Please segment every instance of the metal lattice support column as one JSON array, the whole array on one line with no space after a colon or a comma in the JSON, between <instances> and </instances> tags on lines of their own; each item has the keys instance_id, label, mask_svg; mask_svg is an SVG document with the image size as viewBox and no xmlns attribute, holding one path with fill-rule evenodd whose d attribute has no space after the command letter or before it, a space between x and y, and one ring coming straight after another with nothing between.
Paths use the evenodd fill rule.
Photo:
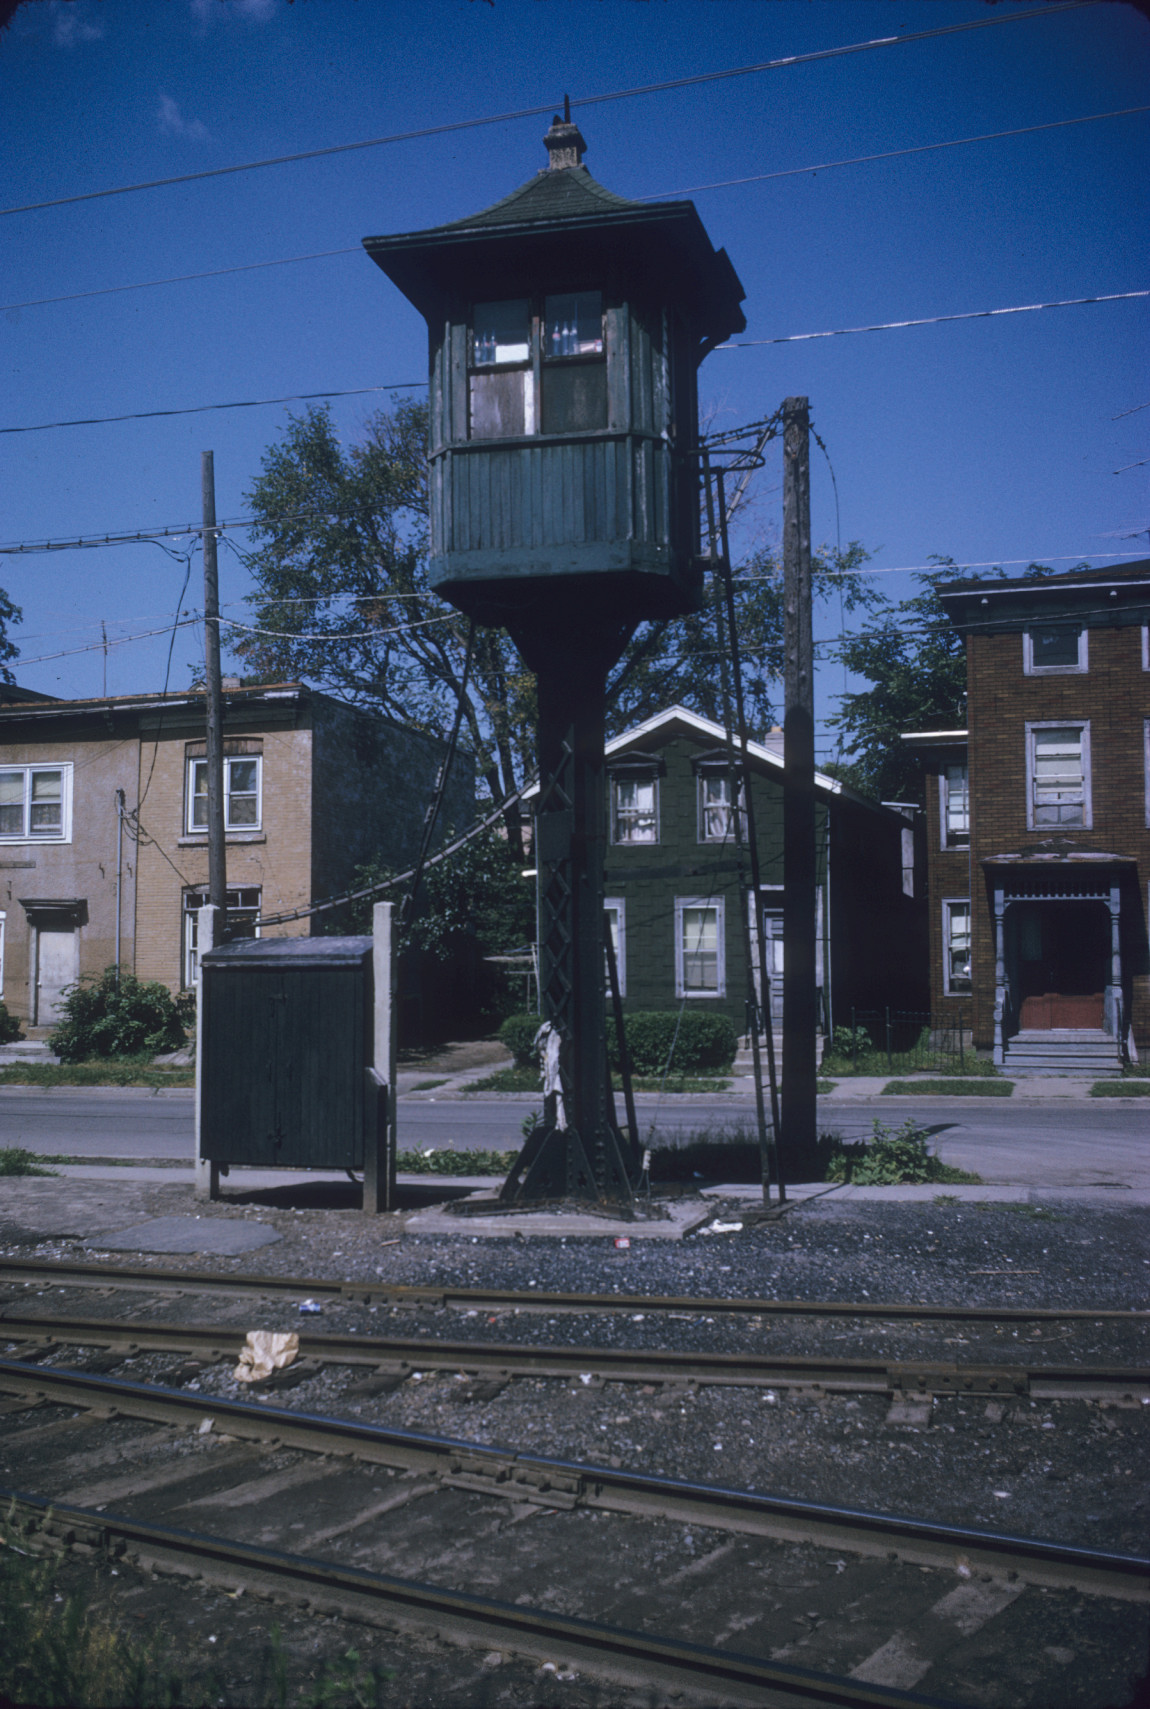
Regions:
<instances>
[{"instance_id":1,"label":"metal lattice support column","mask_svg":"<svg viewBox=\"0 0 1150 1709\"><path fill-rule=\"evenodd\" d=\"M539 904L539 974L542 1014L559 1034L559 1090L547 1097L543 1122L528 1141L507 1178L501 1196L508 1201L566 1198L600 1201L630 1212L633 1202L628 1147L617 1130L606 1053L606 1001L603 928L603 870L606 835L606 778L604 756L604 704L607 673L621 646L616 635L579 646L569 632L545 647L538 636L516 634L516 643L538 675L540 792L534 835Z\"/></svg>"}]
</instances>

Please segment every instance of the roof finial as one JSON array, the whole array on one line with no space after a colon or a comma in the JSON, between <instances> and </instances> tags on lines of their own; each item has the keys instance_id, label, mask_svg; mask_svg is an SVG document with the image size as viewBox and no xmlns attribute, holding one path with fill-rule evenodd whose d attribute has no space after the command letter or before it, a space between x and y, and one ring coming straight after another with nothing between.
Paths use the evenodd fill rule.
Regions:
<instances>
[{"instance_id":1,"label":"roof finial","mask_svg":"<svg viewBox=\"0 0 1150 1709\"><path fill-rule=\"evenodd\" d=\"M562 119L556 113L551 126L544 139L549 155L548 171L582 166L582 155L586 150L586 142L578 128L571 120L569 96L564 95L564 115Z\"/></svg>"}]
</instances>

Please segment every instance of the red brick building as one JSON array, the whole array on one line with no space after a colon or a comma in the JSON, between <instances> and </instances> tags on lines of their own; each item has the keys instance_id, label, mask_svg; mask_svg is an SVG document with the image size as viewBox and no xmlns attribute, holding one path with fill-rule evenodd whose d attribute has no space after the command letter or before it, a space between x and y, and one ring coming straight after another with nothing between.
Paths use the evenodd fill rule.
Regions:
<instances>
[{"instance_id":1,"label":"red brick building","mask_svg":"<svg viewBox=\"0 0 1150 1709\"><path fill-rule=\"evenodd\" d=\"M939 597L967 644L967 729L910 733L904 738L928 759L928 853L932 1011L937 1015L970 1015L974 1043L1011 1071L1084 1068L1116 1071L1124 1055L1150 1052L1150 947L1147 926L1150 874L1150 559L1103 570L1025 581L971 581L949 585Z\"/></svg>"}]
</instances>

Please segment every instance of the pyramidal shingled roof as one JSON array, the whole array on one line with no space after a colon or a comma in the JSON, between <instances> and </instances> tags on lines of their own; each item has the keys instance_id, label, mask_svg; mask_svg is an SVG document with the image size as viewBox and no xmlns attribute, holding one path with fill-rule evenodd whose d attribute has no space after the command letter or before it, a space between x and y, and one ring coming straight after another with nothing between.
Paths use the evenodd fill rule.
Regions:
<instances>
[{"instance_id":1,"label":"pyramidal shingled roof","mask_svg":"<svg viewBox=\"0 0 1150 1709\"><path fill-rule=\"evenodd\" d=\"M495 203L473 215L437 228L439 232L464 231L474 228L553 220L557 218L595 216L606 213L645 210L648 205L615 194L594 179L586 167L581 165L561 168L544 168L535 177Z\"/></svg>"}]
</instances>

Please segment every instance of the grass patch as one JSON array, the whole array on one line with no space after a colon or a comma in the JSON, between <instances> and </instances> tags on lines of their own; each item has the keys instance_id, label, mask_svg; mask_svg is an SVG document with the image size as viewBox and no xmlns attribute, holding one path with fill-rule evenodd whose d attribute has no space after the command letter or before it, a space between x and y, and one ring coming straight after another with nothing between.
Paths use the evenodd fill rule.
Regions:
<instances>
[{"instance_id":1,"label":"grass patch","mask_svg":"<svg viewBox=\"0 0 1150 1709\"><path fill-rule=\"evenodd\" d=\"M397 1155L397 1171L404 1173L443 1176L460 1176L483 1175L506 1176L518 1153L514 1151L477 1150L463 1151L429 1149L422 1151L399 1151Z\"/></svg>"},{"instance_id":2,"label":"grass patch","mask_svg":"<svg viewBox=\"0 0 1150 1709\"><path fill-rule=\"evenodd\" d=\"M830 1151L824 1179L844 1184L871 1185L921 1184L935 1182L950 1184L981 1184L981 1176L944 1163L928 1149L927 1134L911 1118L896 1131L875 1120L871 1140L854 1143L844 1142L836 1136L821 1136L820 1142L830 1139Z\"/></svg>"},{"instance_id":3,"label":"grass patch","mask_svg":"<svg viewBox=\"0 0 1150 1709\"><path fill-rule=\"evenodd\" d=\"M818 1095L825 1095L836 1089L837 1081L827 1079L819 1078L816 1083L816 1091Z\"/></svg>"},{"instance_id":4,"label":"grass patch","mask_svg":"<svg viewBox=\"0 0 1150 1709\"><path fill-rule=\"evenodd\" d=\"M955 1096L1008 1097L1013 1093L1015 1082L1007 1080L983 1078L979 1079L943 1078L926 1077L913 1080L896 1079L890 1081L884 1086L882 1095L936 1095Z\"/></svg>"},{"instance_id":5,"label":"grass patch","mask_svg":"<svg viewBox=\"0 0 1150 1709\"><path fill-rule=\"evenodd\" d=\"M470 1083L459 1089L465 1094L480 1092L498 1092L511 1093L526 1092L539 1093L541 1088L540 1074L536 1068L512 1066L498 1070L482 1079ZM638 1092L694 1093L723 1092L729 1090L732 1083L729 1078L718 1076L668 1076L665 1082L659 1078L635 1076L632 1081L633 1089ZM622 1079L615 1073L612 1077L613 1090L622 1092Z\"/></svg>"},{"instance_id":6,"label":"grass patch","mask_svg":"<svg viewBox=\"0 0 1150 1709\"><path fill-rule=\"evenodd\" d=\"M1150 1096L1150 1080L1134 1079L1128 1079L1097 1081L1091 1086L1089 1096L1096 1097L1134 1098Z\"/></svg>"},{"instance_id":7,"label":"grass patch","mask_svg":"<svg viewBox=\"0 0 1150 1709\"><path fill-rule=\"evenodd\" d=\"M22 1147L7 1147L0 1150L0 1177L54 1176L55 1170L40 1166L49 1159L42 1158Z\"/></svg>"},{"instance_id":8,"label":"grass patch","mask_svg":"<svg viewBox=\"0 0 1150 1709\"><path fill-rule=\"evenodd\" d=\"M42 1087L96 1086L157 1088L162 1087L191 1088L194 1084L194 1071L190 1066L186 1068L165 1069L154 1067L150 1055L137 1058L87 1061L82 1063L49 1064L40 1062L14 1063L0 1070L0 1085L26 1085Z\"/></svg>"},{"instance_id":9,"label":"grass patch","mask_svg":"<svg viewBox=\"0 0 1150 1709\"><path fill-rule=\"evenodd\" d=\"M511 1093L526 1092L540 1093L541 1080L538 1068L513 1066L497 1070L481 1079L471 1082L459 1089L464 1095L486 1091Z\"/></svg>"},{"instance_id":10,"label":"grass patch","mask_svg":"<svg viewBox=\"0 0 1150 1709\"><path fill-rule=\"evenodd\" d=\"M921 1052L893 1052L889 1059L884 1051L859 1052L857 1061L851 1056L829 1051L824 1054L821 1066L829 1074L842 1077L858 1076L879 1077L894 1073L900 1075L927 1072L933 1077L994 1079L1000 1073L992 1061L977 1057L973 1051L964 1052L962 1058L941 1055L925 1062Z\"/></svg>"},{"instance_id":11,"label":"grass patch","mask_svg":"<svg viewBox=\"0 0 1150 1709\"><path fill-rule=\"evenodd\" d=\"M414 1092L420 1092L432 1090L447 1083L447 1078L439 1078L422 1081L410 1089Z\"/></svg>"}]
</instances>

